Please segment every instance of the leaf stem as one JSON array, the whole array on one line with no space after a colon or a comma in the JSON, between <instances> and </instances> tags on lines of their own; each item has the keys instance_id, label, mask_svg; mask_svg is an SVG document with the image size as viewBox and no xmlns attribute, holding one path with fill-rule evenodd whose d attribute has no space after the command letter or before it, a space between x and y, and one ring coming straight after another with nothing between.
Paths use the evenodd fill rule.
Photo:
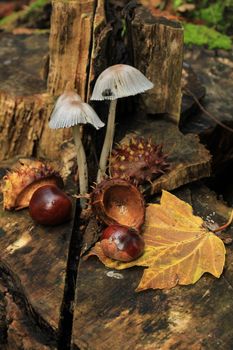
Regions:
<instances>
[{"instance_id":1,"label":"leaf stem","mask_svg":"<svg viewBox=\"0 0 233 350\"><path fill-rule=\"evenodd\" d=\"M230 216L230 217L227 223L220 227L212 231L212 232L216 233L220 231L224 230L232 223L233 217L233 209Z\"/></svg>"},{"instance_id":2,"label":"leaf stem","mask_svg":"<svg viewBox=\"0 0 233 350\"><path fill-rule=\"evenodd\" d=\"M231 132L233 132L233 129L227 125L223 123L214 116L207 110L203 107L203 106L199 101L197 97L187 88L185 88L184 91L185 92L192 97L204 114L206 115L211 119L215 121L215 123L219 125L223 128Z\"/></svg>"}]
</instances>

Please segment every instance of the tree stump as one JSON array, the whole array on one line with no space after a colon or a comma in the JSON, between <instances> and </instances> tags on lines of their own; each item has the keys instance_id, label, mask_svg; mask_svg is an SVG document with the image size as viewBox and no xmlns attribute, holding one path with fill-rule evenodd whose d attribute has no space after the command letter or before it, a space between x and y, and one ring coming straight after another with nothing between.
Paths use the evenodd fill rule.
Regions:
<instances>
[{"instance_id":1,"label":"tree stump","mask_svg":"<svg viewBox=\"0 0 233 350\"><path fill-rule=\"evenodd\" d=\"M70 137L70 131L52 132L47 125L55 97L62 92L68 82L88 102L96 76L110 64L121 63L135 64L156 84L151 93L143 95L144 111L133 114L128 122L116 127L118 142L130 131L145 137L152 136L155 143L163 143L172 165L170 173L154 181L152 185L144 189L149 196L163 188L172 189L210 174L210 155L194 135L182 135L177 128L181 103L182 27L173 21L157 18L141 6L136 6L131 15L125 7L126 1L82 0L52 0L53 9L49 50L47 44L48 36L0 34L0 51L4 64L0 72L1 77L0 106L0 132L1 160L15 155L40 156L57 158L61 155L60 146L63 140ZM77 298L73 331L73 348L119 349L124 343L129 348L148 349L155 344L160 348L177 347L182 341L185 349L193 349L201 343L207 342L206 334L211 334L210 347L215 344L217 327L223 317L230 323L232 319L225 309L218 312L212 325L210 317L204 322L202 315L207 313L205 294L207 285L211 292L208 307L216 311L215 304L220 308L219 293L228 285L225 276L231 281L232 276L230 267L220 282L205 277L196 286L169 291L134 294L134 288L141 274L141 269L135 269L116 275L113 271L107 275L108 271L96 261L91 260L81 264L76 292ZM11 300L0 287L0 330L4 329L6 312L19 321L22 307L27 319L37 326L45 337L41 342L17 321L11 344L20 343L24 349L52 349L62 335L61 324L64 320L64 296L69 293L66 279L68 275L67 262L72 248L70 244L73 229L73 221L57 228L44 228L32 222L26 211L9 213L0 210L0 244L1 248L0 267L6 287L15 300ZM181 193L194 205L200 199L200 212L205 213L203 195L188 189ZM122 31L124 26L121 16L111 17L108 4L125 9L126 35ZM227 348L232 339L226 324L221 342ZM231 289L227 290L223 298L226 308L231 307ZM224 206L219 208L213 199L211 210L219 210L225 218L228 209ZM118 54L119 45L114 44L117 37L124 53L128 50L126 58ZM175 123L157 117L157 113L168 114ZM96 237L97 227L86 241L90 245ZM73 249L71 270L75 271L77 260ZM126 108L122 114L118 116L117 123L127 118ZM22 333L31 339L28 344L22 343ZM11 76L7 73L8 57L19 58L10 62L9 69ZM9 313L6 305L12 305L13 312ZM204 324L203 330L199 331L198 324ZM49 53L49 61L41 58ZM129 103L122 100L123 109ZM14 304L18 298L19 310ZM184 310L192 308L187 316ZM70 193L76 192L73 184ZM13 323L7 330L13 329ZM64 344L59 342L61 350ZM45 76L39 75L42 70ZM79 242L77 236L74 243Z\"/></svg>"},{"instance_id":2,"label":"tree stump","mask_svg":"<svg viewBox=\"0 0 233 350\"><path fill-rule=\"evenodd\" d=\"M173 20L169 20L163 17L153 16L153 12L142 6L135 9L133 20L128 25L131 36L131 42L133 54L133 64L146 75L154 84L154 88L149 91L143 96L143 100L145 107L145 111L149 114L168 114L175 123L179 124L181 108L181 80L183 57L183 29L181 24Z\"/></svg>"}]
</instances>

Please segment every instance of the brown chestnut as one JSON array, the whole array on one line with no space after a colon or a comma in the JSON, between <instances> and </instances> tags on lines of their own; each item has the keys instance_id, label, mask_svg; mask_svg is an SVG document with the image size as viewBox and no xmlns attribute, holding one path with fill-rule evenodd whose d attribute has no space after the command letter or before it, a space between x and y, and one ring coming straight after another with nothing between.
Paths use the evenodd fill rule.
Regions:
<instances>
[{"instance_id":1,"label":"brown chestnut","mask_svg":"<svg viewBox=\"0 0 233 350\"><path fill-rule=\"evenodd\" d=\"M137 259L143 253L145 244L143 238L133 229L124 226L118 225L111 225L104 230L102 234L100 243L103 251L106 256L119 261L128 262Z\"/></svg>"},{"instance_id":2,"label":"brown chestnut","mask_svg":"<svg viewBox=\"0 0 233 350\"><path fill-rule=\"evenodd\" d=\"M40 224L45 225L57 225L65 222L70 219L72 210L72 203L69 197L61 190L57 186L53 185L45 185L37 189L33 194L29 204L29 212L33 220Z\"/></svg>"}]
</instances>

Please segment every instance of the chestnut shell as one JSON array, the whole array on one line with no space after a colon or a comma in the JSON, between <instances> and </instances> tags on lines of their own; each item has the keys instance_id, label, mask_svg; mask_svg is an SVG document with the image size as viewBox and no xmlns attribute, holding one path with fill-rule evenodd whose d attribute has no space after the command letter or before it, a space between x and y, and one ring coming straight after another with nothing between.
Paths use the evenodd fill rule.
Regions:
<instances>
[{"instance_id":1,"label":"chestnut shell","mask_svg":"<svg viewBox=\"0 0 233 350\"><path fill-rule=\"evenodd\" d=\"M38 160L25 159L21 159L15 163L10 171L4 177L1 186L1 190L3 194L3 208L6 210L19 210L28 207L32 195L36 189L46 184L53 184L63 188L63 182L62 178L58 172L54 168L54 167L47 163L44 163Z\"/></svg>"},{"instance_id":2,"label":"chestnut shell","mask_svg":"<svg viewBox=\"0 0 233 350\"><path fill-rule=\"evenodd\" d=\"M107 225L119 224L120 225L133 228L139 231L144 222L145 216L145 206L143 197L137 187L125 180L116 178L112 179L104 180L93 190L91 197L92 208L94 213L98 219Z\"/></svg>"},{"instance_id":3,"label":"chestnut shell","mask_svg":"<svg viewBox=\"0 0 233 350\"><path fill-rule=\"evenodd\" d=\"M21 191L16 199L15 204L16 208L14 209L19 210L28 207L33 194L39 188L46 185L52 185L57 186L61 189L64 185L63 186L63 181L61 177L57 175L51 175L53 176L48 176L39 180L37 180L33 182L26 187Z\"/></svg>"}]
</instances>

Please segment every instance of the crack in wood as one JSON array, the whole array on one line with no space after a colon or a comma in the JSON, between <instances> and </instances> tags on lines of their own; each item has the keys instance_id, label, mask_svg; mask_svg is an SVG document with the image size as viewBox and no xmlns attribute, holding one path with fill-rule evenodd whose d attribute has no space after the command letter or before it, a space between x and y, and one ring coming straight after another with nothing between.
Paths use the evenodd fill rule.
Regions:
<instances>
[{"instance_id":1,"label":"crack in wood","mask_svg":"<svg viewBox=\"0 0 233 350\"><path fill-rule=\"evenodd\" d=\"M80 204L80 200L77 200L76 205L75 215L72 233L69 248L65 281L65 285L63 299L62 303L58 334L58 350L69 350L71 346L72 329L73 319L73 306L75 298L75 294L78 269L81 251L82 242L82 238L80 229L81 223L80 217L81 209Z\"/></svg>"},{"instance_id":2,"label":"crack in wood","mask_svg":"<svg viewBox=\"0 0 233 350\"><path fill-rule=\"evenodd\" d=\"M22 319L25 327L28 328L29 324L33 333L40 337L41 341L45 343L48 343L53 347L50 349L55 348L57 340L57 335L55 331L48 322L47 323L34 308L28 300L26 291L24 289L17 275L13 275L12 270L5 264L1 260L0 264L1 278L1 282L4 287L4 293L6 298L7 293L12 300L17 306L19 308L22 315ZM5 329L6 335L5 343L9 342L8 341L8 336L7 332L10 325L5 325L8 327ZM2 339L0 339L0 345L3 344Z\"/></svg>"}]
</instances>

